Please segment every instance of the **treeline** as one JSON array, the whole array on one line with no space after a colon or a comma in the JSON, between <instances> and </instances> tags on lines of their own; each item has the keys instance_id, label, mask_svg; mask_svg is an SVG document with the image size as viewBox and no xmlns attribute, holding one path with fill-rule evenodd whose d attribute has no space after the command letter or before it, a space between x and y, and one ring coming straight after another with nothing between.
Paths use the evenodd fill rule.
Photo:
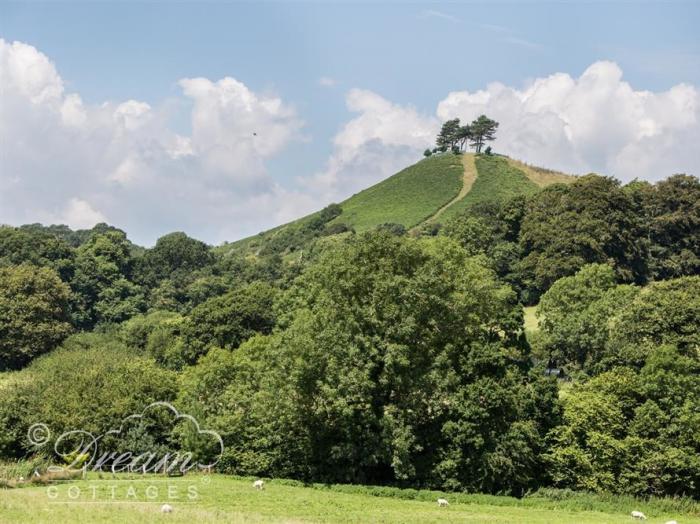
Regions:
<instances>
[{"instance_id":1,"label":"treeline","mask_svg":"<svg viewBox=\"0 0 700 524\"><path fill-rule=\"evenodd\" d=\"M613 179L589 175L569 185L554 185L532 196L475 205L443 226L414 236L390 224L362 234L329 234L327 224L343 210L333 207L252 254L226 247L214 249L179 232L164 236L149 250L132 245L121 231L105 226L79 233L44 227L0 228L0 360L4 369L24 369L0 375L0 458L15 459L38 452L27 441L27 429L36 422L48 423L54 435L75 428L100 434L153 401L168 400L223 436L225 447L219 471L327 482L350 482L516 494L546 486L647 495L700 496L700 338L700 183L680 174L653 185L637 182L623 186ZM152 437L155 422L129 434L129 445L137 449L178 444ZM542 329L538 335L525 337L522 303L539 303ZM560 369L571 381L560 381L544 370ZM304 257L288 256L303 247Z\"/></svg>"},{"instance_id":2,"label":"treeline","mask_svg":"<svg viewBox=\"0 0 700 524\"><path fill-rule=\"evenodd\" d=\"M601 263L609 265L614 271L618 282L639 284L700 273L700 183L697 178L685 175L675 175L655 184L636 181L623 186L615 178L587 175L570 184L554 184L529 197L521 196L503 201L493 201L474 204L464 213L449 221L441 228L430 225L425 231L431 235L439 232L457 240L473 255L484 254L500 277L513 286L524 304L532 304L560 278L571 275L586 264ZM499 162L498 158L482 158L481 162Z\"/></svg>"}]
</instances>

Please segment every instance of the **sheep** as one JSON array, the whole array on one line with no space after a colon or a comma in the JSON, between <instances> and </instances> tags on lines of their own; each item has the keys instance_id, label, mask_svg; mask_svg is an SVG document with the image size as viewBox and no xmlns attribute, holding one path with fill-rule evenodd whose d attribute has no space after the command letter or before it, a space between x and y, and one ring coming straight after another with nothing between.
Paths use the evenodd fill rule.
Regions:
<instances>
[{"instance_id":1,"label":"sheep","mask_svg":"<svg viewBox=\"0 0 700 524\"><path fill-rule=\"evenodd\" d=\"M253 484L253 486L255 489L262 490L264 489L264 481L260 479L257 479Z\"/></svg>"},{"instance_id":2,"label":"sheep","mask_svg":"<svg viewBox=\"0 0 700 524\"><path fill-rule=\"evenodd\" d=\"M439 507L445 507L449 506L449 502L445 499L444 498L440 498L436 500Z\"/></svg>"},{"instance_id":3,"label":"sheep","mask_svg":"<svg viewBox=\"0 0 700 524\"><path fill-rule=\"evenodd\" d=\"M646 520L646 517L642 512L635 510L631 512L631 516L636 519L642 520Z\"/></svg>"},{"instance_id":4,"label":"sheep","mask_svg":"<svg viewBox=\"0 0 700 524\"><path fill-rule=\"evenodd\" d=\"M678 524L676 520L670 520L665 523L666 524Z\"/></svg>"},{"instance_id":5,"label":"sheep","mask_svg":"<svg viewBox=\"0 0 700 524\"><path fill-rule=\"evenodd\" d=\"M161 513L172 513L173 509L173 508L171 505L167 504L163 504L161 507Z\"/></svg>"}]
</instances>

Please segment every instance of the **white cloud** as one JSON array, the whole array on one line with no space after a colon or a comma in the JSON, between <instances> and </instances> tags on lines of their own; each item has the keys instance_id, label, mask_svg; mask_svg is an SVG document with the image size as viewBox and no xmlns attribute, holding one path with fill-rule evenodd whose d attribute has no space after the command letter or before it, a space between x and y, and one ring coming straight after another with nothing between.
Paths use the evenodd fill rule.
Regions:
<instances>
[{"instance_id":1,"label":"white cloud","mask_svg":"<svg viewBox=\"0 0 700 524\"><path fill-rule=\"evenodd\" d=\"M438 106L437 115L443 120L457 116L466 122L484 113L501 122L495 149L520 159L548 167L574 172L596 171L629 180L635 177L651 180L658 180L676 172L700 173L700 156L691 144L700 142L700 92L693 86L680 84L666 91L657 93L636 90L622 79L622 71L616 63L602 61L592 64L578 79L562 72L537 79L524 89L509 87L499 83L490 84L486 89L474 92L463 91L450 93Z\"/></svg>"},{"instance_id":2,"label":"white cloud","mask_svg":"<svg viewBox=\"0 0 700 524\"><path fill-rule=\"evenodd\" d=\"M253 92L244 84L230 77L214 82L204 78L185 78L179 82L184 96L192 101L192 135L177 135L168 126L167 104L162 109L138 100L87 106L77 93L65 93L64 84L54 65L44 54L28 44L0 41L0 88L3 94L0 119L0 223L62 222L74 227L87 227L106 219L127 230L136 241L150 243L166 232L181 229L213 243L238 238L315 208L314 201L280 187L267 173L264 161L282 152L292 141L305 139L301 134L303 123L292 106L277 96Z\"/></svg>"},{"instance_id":3,"label":"white cloud","mask_svg":"<svg viewBox=\"0 0 700 524\"><path fill-rule=\"evenodd\" d=\"M318 82L320 86L325 87L334 87L336 86L338 82L333 78L325 76L321 76L323 77L320 77Z\"/></svg>"},{"instance_id":4,"label":"white cloud","mask_svg":"<svg viewBox=\"0 0 700 524\"><path fill-rule=\"evenodd\" d=\"M230 76L216 81L203 78L180 79L183 98L191 101L191 133L184 135L169 128L173 104L151 105L139 100L85 104L78 93L66 93L61 77L49 58L30 45L0 41L0 223L63 222L75 227L87 227L104 220L127 230L136 241L149 244L164 233L179 229L213 243L235 239L301 216L371 185L419 159L424 149L432 145L441 121L457 116L468 122L484 112L502 123L494 149L531 163L572 172L598 171L628 180L634 177L656 180L677 172L700 173L700 95L696 87L682 84L663 92L639 91L623 80L620 68L612 62L595 62L578 79L562 72L534 80L523 89L494 83L481 90L452 92L438 104L435 116L423 114L413 107L396 104L369 90L353 89L345 97L351 116L333 139L333 150L323 171L298 179L298 189L285 189L267 173L266 161L281 154L294 141L305 140L302 121L294 108L277 95L257 92Z\"/></svg>"},{"instance_id":5,"label":"white cloud","mask_svg":"<svg viewBox=\"0 0 700 524\"><path fill-rule=\"evenodd\" d=\"M321 192L326 200L339 200L384 178L402 168L416 161L424 149L434 141L434 136L440 126L436 118L419 114L415 108L402 106L392 103L377 94L367 90L353 89L346 95L346 103L349 111L360 114L347 123L334 138L334 150L325 169L306 182L311 189Z\"/></svg>"},{"instance_id":6,"label":"white cloud","mask_svg":"<svg viewBox=\"0 0 700 524\"><path fill-rule=\"evenodd\" d=\"M75 229L84 229L93 227L95 224L107 221L106 217L96 210L87 202L78 198L71 198L63 213L58 217L57 222L66 224Z\"/></svg>"}]
</instances>

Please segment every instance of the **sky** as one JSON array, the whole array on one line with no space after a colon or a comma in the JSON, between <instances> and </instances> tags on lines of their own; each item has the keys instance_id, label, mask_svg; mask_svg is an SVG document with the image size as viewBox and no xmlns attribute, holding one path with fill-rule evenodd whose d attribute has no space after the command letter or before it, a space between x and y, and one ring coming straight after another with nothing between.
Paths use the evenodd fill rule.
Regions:
<instances>
[{"instance_id":1,"label":"sky","mask_svg":"<svg viewBox=\"0 0 700 524\"><path fill-rule=\"evenodd\" d=\"M337 202L419 160L444 120L456 117L469 121L484 113L501 123L493 149L536 165L573 173L599 172L627 182L635 178L656 181L678 172L700 175L700 2L360 2L0 2L0 224L61 223L82 229L104 221L126 230L131 240L146 246L170 231L182 231L213 244L245 237Z\"/></svg>"}]
</instances>

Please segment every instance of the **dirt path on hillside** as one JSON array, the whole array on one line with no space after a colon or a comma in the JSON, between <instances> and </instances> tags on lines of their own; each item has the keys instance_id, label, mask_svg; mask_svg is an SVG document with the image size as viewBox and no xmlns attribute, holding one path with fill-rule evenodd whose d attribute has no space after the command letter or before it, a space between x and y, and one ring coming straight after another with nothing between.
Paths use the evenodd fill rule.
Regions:
<instances>
[{"instance_id":1,"label":"dirt path on hillside","mask_svg":"<svg viewBox=\"0 0 700 524\"><path fill-rule=\"evenodd\" d=\"M457 202L463 199L470 191L477 176L477 171L475 163L475 154L466 153L462 155L462 162L464 167L463 178L463 185L460 191L456 197L436 211L430 218L423 222L424 223L436 220L445 210Z\"/></svg>"}]
</instances>

